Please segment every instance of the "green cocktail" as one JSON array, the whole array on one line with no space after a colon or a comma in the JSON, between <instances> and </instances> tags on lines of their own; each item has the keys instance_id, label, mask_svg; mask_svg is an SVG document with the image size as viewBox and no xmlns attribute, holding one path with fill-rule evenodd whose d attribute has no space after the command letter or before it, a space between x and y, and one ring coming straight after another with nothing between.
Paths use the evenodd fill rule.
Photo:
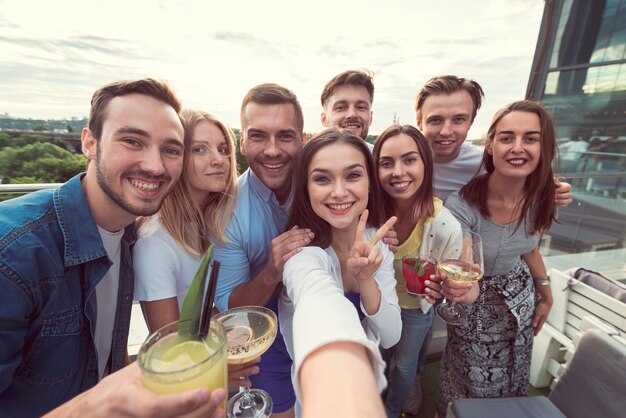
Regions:
<instances>
[{"instance_id":1,"label":"green cocktail","mask_svg":"<svg viewBox=\"0 0 626 418\"><path fill-rule=\"evenodd\" d=\"M200 387L205 387L211 390L218 388L227 388L227 369L226 338L225 330L220 322L211 319L209 334L205 339L199 340L183 338L178 333L178 322L171 323L158 330L149 336L140 349L138 356L138 360L142 373L142 379L145 386L154 393L163 394L174 394Z\"/></svg>"}]
</instances>

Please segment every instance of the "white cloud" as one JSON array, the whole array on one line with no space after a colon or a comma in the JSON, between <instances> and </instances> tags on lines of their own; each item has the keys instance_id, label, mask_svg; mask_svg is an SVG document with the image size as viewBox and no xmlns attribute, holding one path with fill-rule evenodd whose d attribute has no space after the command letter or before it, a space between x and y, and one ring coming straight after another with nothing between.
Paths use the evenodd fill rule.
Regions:
<instances>
[{"instance_id":1,"label":"white cloud","mask_svg":"<svg viewBox=\"0 0 626 418\"><path fill-rule=\"evenodd\" d=\"M299 97L305 112L305 128L309 131L319 130L319 95L324 84L335 74L350 68L367 68L376 72L373 133L379 132L389 124L396 112L403 123L414 123L413 101L418 88L433 74L450 73L474 78L484 86L487 98L470 135L481 136L496 108L524 96L544 4L538 0L476 0L472 2L447 0L336 1L324 0L297 2L285 0L261 2L252 1L202 2L191 0L99 0L90 2L62 0L52 2L0 0L0 111L23 117L65 117L87 115L90 95L99 86L114 79L150 76L168 79L178 91L185 105L209 110L237 128L240 101L250 87L263 82L276 82L293 90Z\"/></svg>"}]
</instances>

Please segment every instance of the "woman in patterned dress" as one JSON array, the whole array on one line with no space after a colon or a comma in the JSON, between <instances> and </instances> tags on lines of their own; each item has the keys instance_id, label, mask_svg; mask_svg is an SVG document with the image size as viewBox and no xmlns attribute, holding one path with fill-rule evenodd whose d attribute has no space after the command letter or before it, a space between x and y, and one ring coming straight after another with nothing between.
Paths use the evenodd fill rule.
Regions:
<instances>
[{"instance_id":1,"label":"woman in patterned dress","mask_svg":"<svg viewBox=\"0 0 626 418\"><path fill-rule=\"evenodd\" d=\"M556 138L553 121L539 102L523 100L510 104L496 113L489 129L482 164L487 172L475 178L446 201L446 205L461 223L462 227L480 234L483 241L485 276L479 283L480 291L473 302L462 305L468 318L464 324L456 326L448 325L448 342L444 351L440 376L440 396L437 408L439 416L445 416L448 403L459 398L486 398L526 396L528 387L533 335L537 334L546 319L552 304L552 296L544 264L539 249L540 234L555 220L554 185L551 163L556 152ZM453 292L444 280L444 293ZM465 302L472 302L471 298L466 298Z\"/></svg>"}]
</instances>

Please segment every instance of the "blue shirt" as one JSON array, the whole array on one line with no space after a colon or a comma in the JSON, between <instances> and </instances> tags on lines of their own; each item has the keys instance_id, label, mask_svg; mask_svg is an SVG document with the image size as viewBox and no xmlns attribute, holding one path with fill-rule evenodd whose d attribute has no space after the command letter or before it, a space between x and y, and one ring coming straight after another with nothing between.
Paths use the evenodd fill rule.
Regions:
<instances>
[{"instance_id":1,"label":"blue shirt","mask_svg":"<svg viewBox=\"0 0 626 418\"><path fill-rule=\"evenodd\" d=\"M98 383L97 354L93 341L96 322L96 286L111 266L81 186L82 174L76 176L58 189L35 192L0 204L0 293L2 300L0 307L0 416L39 417ZM111 353L107 370L112 372L124 367L132 302L133 278L130 248L135 241L134 224L126 228L121 244L120 280Z\"/></svg>"},{"instance_id":2,"label":"blue shirt","mask_svg":"<svg viewBox=\"0 0 626 418\"><path fill-rule=\"evenodd\" d=\"M280 205L272 190L265 186L249 168L238 179L239 190L235 210L225 230L228 243L215 246L213 257L221 263L215 298L215 303L219 311L228 310L228 300L234 288L255 278L267 264L271 250L271 241L285 231L292 199L291 195L284 206ZM269 392L270 396L278 402L281 396L286 396L287 400L280 408L287 408L295 402L290 376L292 362L285 345L282 335L279 331L275 340L269 350L262 355L259 374L251 377L253 385ZM278 295L273 295L265 306L278 314Z\"/></svg>"},{"instance_id":3,"label":"blue shirt","mask_svg":"<svg viewBox=\"0 0 626 418\"><path fill-rule=\"evenodd\" d=\"M239 177L238 182L239 189L233 214L226 228L225 233L228 243L215 246L213 258L219 260L221 264L215 298L215 306L221 311L228 309L228 302L230 295L235 287L248 282L257 276L266 265L269 259L271 248L271 241L285 231L292 199L291 195L284 206L280 205L272 190L265 186L249 168Z\"/></svg>"}]
</instances>

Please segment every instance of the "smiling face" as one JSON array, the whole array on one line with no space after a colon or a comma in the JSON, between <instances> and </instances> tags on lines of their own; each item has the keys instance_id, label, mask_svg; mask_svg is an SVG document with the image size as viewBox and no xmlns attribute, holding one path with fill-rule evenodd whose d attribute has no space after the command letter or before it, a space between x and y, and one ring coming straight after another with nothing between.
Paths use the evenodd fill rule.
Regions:
<instances>
[{"instance_id":1,"label":"smiling face","mask_svg":"<svg viewBox=\"0 0 626 418\"><path fill-rule=\"evenodd\" d=\"M367 208L369 189L369 178L367 171L365 157L358 149L350 145L342 143L335 143L319 149L310 162L307 172L307 186L311 206L315 214L330 224L332 229L344 229L356 226L360 214Z\"/></svg>"},{"instance_id":2,"label":"smiling face","mask_svg":"<svg viewBox=\"0 0 626 418\"><path fill-rule=\"evenodd\" d=\"M84 154L91 160L85 181L88 189L88 198L92 211L102 213L109 217L126 218L118 220L120 224L139 216L147 216L155 213L180 176L182 170L184 145L182 124L175 110L166 103L145 95L135 93L113 98L107 105L100 138L95 138L89 129L84 129L82 138ZM92 179L95 173L98 188L93 187Z\"/></svg>"},{"instance_id":3,"label":"smiling face","mask_svg":"<svg viewBox=\"0 0 626 418\"><path fill-rule=\"evenodd\" d=\"M413 197L418 191L423 183L424 175L424 163L420 154L415 140L404 133L386 139L380 149L380 153L378 161L378 173L381 186L388 195L397 202L412 202Z\"/></svg>"},{"instance_id":4,"label":"smiling face","mask_svg":"<svg viewBox=\"0 0 626 418\"><path fill-rule=\"evenodd\" d=\"M225 192L228 183L230 172L230 150L223 132L213 123L203 120L195 125L191 137L189 159L185 169L191 191L195 199L199 202L204 202L210 193Z\"/></svg>"},{"instance_id":5,"label":"smiling face","mask_svg":"<svg viewBox=\"0 0 626 418\"><path fill-rule=\"evenodd\" d=\"M470 95L466 90L460 90L449 94L434 94L427 97L422 106L421 117L417 122L419 128L429 143L433 154L433 160L437 163L447 163L457 157L471 127L474 104Z\"/></svg>"},{"instance_id":6,"label":"smiling face","mask_svg":"<svg viewBox=\"0 0 626 418\"><path fill-rule=\"evenodd\" d=\"M242 113L242 140L240 145L241 153L245 155L250 168L264 184L274 192L279 202L284 203L289 196L294 166L302 147L303 135L299 130L293 105L288 103L272 105L263 105L253 102L249 102Z\"/></svg>"},{"instance_id":7,"label":"smiling face","mask_svg":"<svg viewBox=\"0 0 626 418\"><path fill-rule=\"evenodd\" d=\"M496 174L511 178L525 178L535 170L540 162L541 146L541 124L539 116L535 113L522 111L514 111L502 117L496 125L494 138L490 139L486 146L487 152L492 156Z\"/></svg>"},{"instance_id":8,"label":"smiling face","mask_svg":"<svg viewBox=\"0 0 626 418\"><path fill-rule=\"evenodd\" d=\"M330 96L321 115L321 121L324 126L345 129L363 139L367 138L369 128L372 122L371 99L367 90L365 87L356 85L344 85L336 88L332 96Z\"/></svg>"}]
</instances>

